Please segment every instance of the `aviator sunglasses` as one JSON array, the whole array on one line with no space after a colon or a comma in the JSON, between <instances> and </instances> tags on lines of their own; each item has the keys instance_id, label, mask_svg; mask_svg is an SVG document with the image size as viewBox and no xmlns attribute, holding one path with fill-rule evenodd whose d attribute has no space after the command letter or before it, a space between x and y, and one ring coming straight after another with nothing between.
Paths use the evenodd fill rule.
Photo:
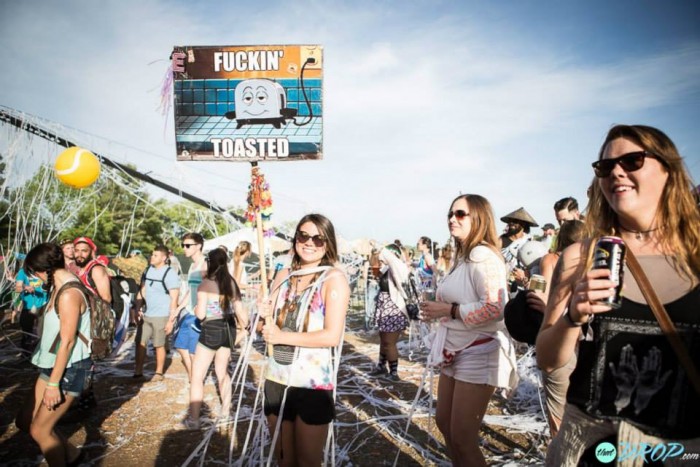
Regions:
<instances>
[{"instance_id":1,"label":"aviator sunglasses","mask_svg":"<svg viewBox=\"0 0 700 467\"><path fill-rule=\"evenodd\" d=\"M312 236L305 232L301 231L297 231L295 236L297 243L305 244L310 238L314 245L318 248L325 246L326 242L326 238L320 235L314 235Z\"/></svg>"},{"instance_id":2,"label":"aviator sunglasses","mask_svg":"<svg viewBox=\"0 0 700 467\"><path fill-rule=\"evenodd\" d=\"M469 213L463 210L457 210L453 211L448 211L447 216L448 221L454 216L458 219L456 220L461 220L470 215Z\"/></svg>"},{"instance_id":3,"label":"aviator sunglasses","mask_svg":"<svg viewBox=\"0 0 700 467\"><path fill-rule=\"evenodd\" d=\"M633 172L642 168L644 164L645 158L650 157L657 160L667 167L668 166L665 160L655 154L645 151L639 151L635 152L631 152L614 159L602 159L592 163L596 177L604 178L610 175L616 164L618 164L627 172Z\"/></svg>"}]
</instances>

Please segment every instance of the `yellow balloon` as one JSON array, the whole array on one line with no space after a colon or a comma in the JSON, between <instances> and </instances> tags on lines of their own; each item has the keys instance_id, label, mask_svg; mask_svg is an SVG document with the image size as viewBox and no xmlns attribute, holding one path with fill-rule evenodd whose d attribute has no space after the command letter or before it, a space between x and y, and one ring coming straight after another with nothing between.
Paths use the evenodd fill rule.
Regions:
<instances>
[{"instance_id":1,"label":"yellow balloon","mask_svg":"<svg viewBox=\"0 0 700 467\"><path fill-rule=\"evenodd\" d=\"M65 184L74 188L84 188L94 183L100 175L100 163L98 158L88 150L77 147L70 147L62 152L57 158L55 164L55 172L58 179Z\"/></svg>"}]
</instances>

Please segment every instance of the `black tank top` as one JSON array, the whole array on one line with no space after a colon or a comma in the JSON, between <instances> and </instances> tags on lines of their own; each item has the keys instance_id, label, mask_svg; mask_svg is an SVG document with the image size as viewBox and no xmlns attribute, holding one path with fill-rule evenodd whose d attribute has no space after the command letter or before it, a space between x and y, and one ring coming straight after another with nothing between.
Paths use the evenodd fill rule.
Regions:
<instances>
[{"instance_id":1,"label":"black tank top","mask_svg":"<svg viewBox=\"0 0 700 467\"><path fill-rule=\"evenodd\" d=\"M625 420L639 427L648 434L667 438L682 439L700 436L700 395L696 394L667 338L663 334L649 306L624 299L621 308L597 316L591 325L593 341L580 341L577 366L570 379L567 401L590 415L603 418ZM700 362L700 286L696 286L693 290L677 300L664 305L671 319L674 323L696 367Z\"/></svg>"}]
</instances>

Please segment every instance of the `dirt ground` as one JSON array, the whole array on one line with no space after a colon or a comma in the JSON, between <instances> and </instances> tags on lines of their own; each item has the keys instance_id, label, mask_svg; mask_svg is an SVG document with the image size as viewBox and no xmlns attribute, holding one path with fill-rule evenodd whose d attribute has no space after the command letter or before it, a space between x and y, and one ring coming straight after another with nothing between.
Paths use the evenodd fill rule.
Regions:
<instances>
[{"instance_id":1,"label":"dirt ground","mask_svg":"<svg viewBox=\"0 0 700 467\"><path fill-rule=\"evenodd\" d=\"M196 431L177 431L173 427L186 416L188 391L184 368L177 354L169 354L165 380L161 382L133 382L133 332L125 348L115 360L100 363L95 384L98 405L88 411L71 410L57 428L72 442L86 450L88 464L93 465L118 466L165 466L200 463L206 465L227 464L233 431L232 422L222 422L213 428ZM359 310L349 315L340 373L338 378L337 419L335 425L336 465L345 466L393 465L396 458L398 466L449 465L441 437L429 412L432 397L422 390L406 432L407 414L411 413L418 389L430 387L429 379L422 385L424 352L414 346L409 348L408 337L401 343L400 382L393 383L365 375L377 354L378 340L376 333L364 331L363 316ZM20 338L17 326L4 324L0 338L0 464L11 466L38 465L42 460L41 452L28 435L18 432L13 422L14 414L33 385L37 373L15 347ZM489 423L489 416L499 419L519 411L514 402L496 394L492 400L482 431L482 449L490 465L541 464L547 439L540 431L506 428L501 423ZM263 364L261 343L256 343L250 354L250 364L246 378L232 456L234 461L241 457L256 390ZM205 404L213 414L220 406L211 375L205 386ZM242 465L259 464L252 447L247 449ZM145 376L152 376L153 359L150 355Z\"/></svg>"}]
</instances>

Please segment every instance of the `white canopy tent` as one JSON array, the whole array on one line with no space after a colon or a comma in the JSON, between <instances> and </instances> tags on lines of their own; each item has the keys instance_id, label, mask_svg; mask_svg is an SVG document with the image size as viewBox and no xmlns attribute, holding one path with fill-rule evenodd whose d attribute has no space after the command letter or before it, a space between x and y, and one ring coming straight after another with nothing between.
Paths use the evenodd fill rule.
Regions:
<instances>
[{"instance_id":1,"label":"white canopy tent","mask_svg":"<svg viewBox=\"0 0 700 467\"><path fill-rule=\"evenodd\" d=\"M257 231L253 228L243 228L236 231L205 241L203 247L203 251L208 251L223 245L232 253L241 241L247 241L251 243L253 253L259 254L258 248ZM291 243L278 237L264 237L264 253L268 255L272 253L283 252L287 251L292 247Z\"/></svg>"}]
</instances>

